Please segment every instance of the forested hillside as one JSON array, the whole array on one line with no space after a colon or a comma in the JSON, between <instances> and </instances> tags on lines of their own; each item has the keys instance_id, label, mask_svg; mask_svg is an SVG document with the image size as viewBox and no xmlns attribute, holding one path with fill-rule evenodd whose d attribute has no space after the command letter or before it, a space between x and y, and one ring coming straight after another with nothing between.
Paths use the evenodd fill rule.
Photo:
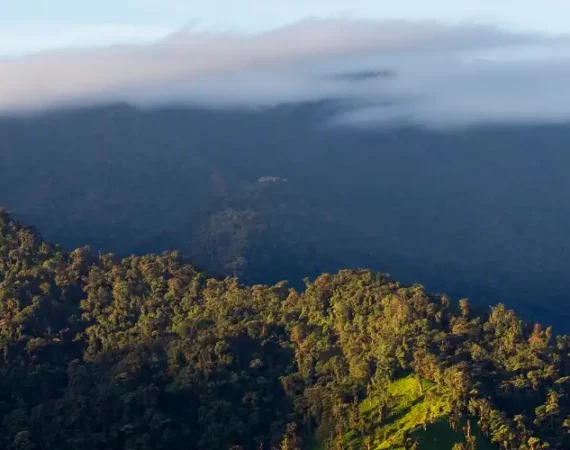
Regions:
<instances>
[{"instance_id":1,"label":"forested hillside","mask_svg":"<svg viewBox=\"0 0 570 450\"><path fill-rule=\"evenodd\" d=\"M480 312L467 301L427 293L420 285L406 286L378 273L362 270L320 275L301 290L290 289L287 284L244 286L233 278L209 278L174 253L116 258L83 247L67 253L41 239L38 233L21 226L5 210L0 213L0 448L12 449L139 449L376 449L380 448L435 449L570 449L570 340L538 325L526 325L511 311L500 305Z\"/></svg>"},{"instance_id":2,"label":"forested hillside","mask_svg":"<svg viewBox=\"0 0 570 450\"><path fill-rule=\"evenodd\" d=\"M0 202L25 223L39 227L47 238L69 251L84 244L122 257L171 249L181 251L190 261L212 274L237 275L246 283L272 284L286 277L294 287L303 288L302 278L345 268L367 268L388 273L405 283L422 283L432 291L470 297L478 306L506 302L526 317L542 320L568 333L570 250L570 180L565 169L570 166L570 127L563 125L489 127L440 132L412 128L348 129L329 124L337 105L325 102L251 110L211 110L195 108L140 110L120 105L65 111L51 111L38 116L0 117Z\"/></svg>"}]
</instances>

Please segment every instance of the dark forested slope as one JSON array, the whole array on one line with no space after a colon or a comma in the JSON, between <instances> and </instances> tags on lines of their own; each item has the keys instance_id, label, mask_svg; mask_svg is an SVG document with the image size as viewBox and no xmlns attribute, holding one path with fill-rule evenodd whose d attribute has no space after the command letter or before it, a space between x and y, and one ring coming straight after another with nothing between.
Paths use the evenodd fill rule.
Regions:
<instances>
[{"instance_id":1,"label":"dark forested slope","mask_svg":"<svg viewBox=\"0 0 570 450\"><path fill-rule=\"evenodd\" d=\"M176 249L210 273L238 275L246 282L273 283L285 277L298 287L303 277L347 267L365 267L387 272L408 283L424 282L429 289L473 298L479 305L507 301L526 317L542 319L566 332L570 261L570 202L570 181L566 168L570 166L570 128L566 126L532 126L483 128L439 133L416 129L352 130L326 125L335 104L321 103L245 111L211 111L199 109L169 109L145 111L119 106L47 113L38 117L0 118L0 202L24 222L38 226L48 238L70 250L83 244L122 256Z\"/></svg>"},{"instance_id":2,"label":"dark forested slope","mask_svg":"<svg viewBox=\"0 0 570 450\"><path fill-rule=\"evenodd\" d=\"M406 286L371 271L343 271L319 276L301 292L288 288L286 284L245 286L232 279L212 279L185 263L177 253L128 257L121 260L83 248L67 253L43 241L35 231L21 227L4 211L0 211L0 447L8 449L217 449L386 448L523 449L570 448L570 340L565 336L553 337L551 329L527 325L501 305L481 314L465 300L455 302L444 296L428 294L420 285Z\"/></svg>"}]
</instances>

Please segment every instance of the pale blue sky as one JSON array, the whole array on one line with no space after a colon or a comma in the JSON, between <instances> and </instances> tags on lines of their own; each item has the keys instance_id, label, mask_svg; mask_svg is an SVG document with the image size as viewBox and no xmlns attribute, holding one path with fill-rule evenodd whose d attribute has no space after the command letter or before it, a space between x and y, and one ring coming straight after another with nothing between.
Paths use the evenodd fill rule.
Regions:
<instances>
[{"instance_id":1,"label":"pale blue sky","mask_svg":"<svg viewBox=\"0 0 570 450\"><path fill-rule=\"evenodd\" d=\"M215 30L241 30L255 32L275 28L310 17L342 17L392 19L434 19L449 22L465 20L496 24L510 29L539 31L549 33L570 33L570 0L430 0L272 0L99 0L95 1L61 0L0 0L0 55L19 55L46 49L110 44L124 42L145 42L156 40L188 23L198 23L200 27Z\"/></svg>"}]
</instances>

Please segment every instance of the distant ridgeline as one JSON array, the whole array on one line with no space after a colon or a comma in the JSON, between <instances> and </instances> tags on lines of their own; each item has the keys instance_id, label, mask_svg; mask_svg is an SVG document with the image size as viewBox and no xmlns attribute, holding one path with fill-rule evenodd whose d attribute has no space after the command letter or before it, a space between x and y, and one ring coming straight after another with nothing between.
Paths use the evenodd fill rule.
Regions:
<instances>
[{"instance_id":1,"label":"distant ridgeline","mask_svg":"<svg viewBox=\"0 0 570 450\"><path fill-rule=\"evenodd\" d=\"M14 221L5 210L0 214L0 449L186 449L456 449L570 449L570 340L565 336L553 336L550 329L527 325L500 305L481 315L466 301L428 294L421 286L404 286L372 271L343 271L319 276L301 292L288 288L287 284L243 286L235 278L211 279L183 261L177 252L128 258L119 261L107 254L93 254L87 247L65 253Z\"/></svg>"},{"instance_id":2,"label":"distant ridgeline","mask_svg":"<svg viewBox=\"0 0 570 450\"><path fill-rule=\"evenodd\" d=\"M140 109L118 104L52 111L23 117L0 117L0 204L10 209L22 222L36 225L49 241L56 242L66 251L88 244L96 254L111 252L120 257L175 250L212 275L237 276L246 284L273 284L285 278L296 289L304 288L303 278L348 268L387 272L405 284L423 283L430 292L444 292L455 298L469 297L474 305L506 304L522 317L553 325L555 332L570 333L570 201L570 179L565 168L570 167L570 125L510 125L439 131L410 127L345 127L337 124L342 117L350 121L351 102L324 101L249 109L182 107ZM397 74L381 66L362 71L338 73L323 83L362 83L389 83Z\"/></svg>"}]
</instances>

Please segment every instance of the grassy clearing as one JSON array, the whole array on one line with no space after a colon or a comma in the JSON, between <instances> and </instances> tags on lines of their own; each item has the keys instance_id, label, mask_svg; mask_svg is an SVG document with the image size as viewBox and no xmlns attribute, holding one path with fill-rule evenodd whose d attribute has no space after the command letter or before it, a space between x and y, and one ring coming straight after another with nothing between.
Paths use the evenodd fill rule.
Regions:
<instances>
[{"instance_id":1,"label":"grassy clearing","mask_svg":"<svg viewBox=\"0 0 570 450\"><path fill-rule=\"evenodd\" d=\"M388 415L381 422L378 412L381 398L369 399L365 400L361 410L367 422L372 424L371 428L375 436L376 449L384 449L401 448L407 436L418 430L440 421L450 413L450 398L449 393L445 391L437 392L435 386L425 380L421 380L422 385L420 388L420 382L416 377L411 375L391 383L388 387L387 404Z\"/></svg>"},{"instance_id":2,"label":"grassy clearing","mask_svg":"<svg viewBox=\"0 0 570 450\"><path fill-rule=\"evenodd\" d=\"M406 438L418 439L420 450L450 450L455 442L464 442L464 436L462 431L455 432L449 427L448 416L451 410L450 395L448 391L437 388L433 383L423 380L421 387L417 377L412 375L395 381L389 385L386 391L365 400L360 404L360 412L362 416L368 441L357 432L353 431L346 433L343 437L344 449L403 450ZM487 439L479 433L473 423L472 432L477 437L477 450L493 450L497 448L489 443ZM383 401L386 406L385 410L380 414L380 406ZM313 450L325 448L314 445Z\"/></svg>"}]
</instances>

